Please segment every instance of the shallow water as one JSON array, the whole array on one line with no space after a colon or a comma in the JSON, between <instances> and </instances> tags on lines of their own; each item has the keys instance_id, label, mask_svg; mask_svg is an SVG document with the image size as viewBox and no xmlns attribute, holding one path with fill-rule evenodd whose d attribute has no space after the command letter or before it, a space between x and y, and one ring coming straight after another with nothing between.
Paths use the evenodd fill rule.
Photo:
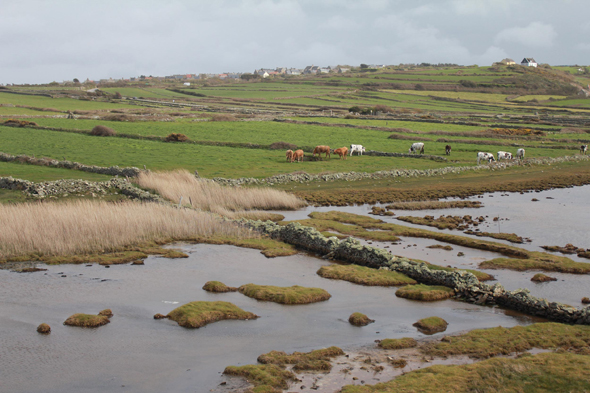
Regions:
<instances>
[{"instance_id":1,"label":"shallow water","mask_svg":"<svg viewBox=\"0 0 590 393\"><path fill-rule=\"evenodd\" d=\"M411 326L418 319L435 315L449 321L448 331L439 335L477 328L530 324L534 319L515 312L468 304L452 300L430 303L422 303L394 297L395 288L364 287L341 281L328 280L317 276L316 271L329 262L304 254L268 260L257 251L230 246L182 245L190 258L172 260L150 256L144 265L93 266L77 265L45 266L48 271L23 274L0 269L0 392L99 392L110 391L133 392L207 392L226 379L220 374L227 365L255 364L258 355L272 350L305 351L335 345L345 349L373 344L375 339L424 336ZM590 195L590 186L506 196L500 193L483 196L483 209L448 209L436 211L396 211L397 215L469 215L509 218L501 223L502 230L531 238L534 242L518 246L540 251L539 245L573 245L589 248L587 199ZM287 306L250 299L238 293L211 294L200 289L208 280L219 280L233 287L248 283L285 286L298 285L324 288L333 295L329 301L309 305ZM580 307L581 296L590 296L590 275L552 274L560 281L536 284L529 281L535 272L515 272L503 270L484 270L493 275L508 289L528 287L534 295ZM155 313L165 314L180 305L197 300L225 300L261 317L252 321L221 321L196 330L182 328L170 320L152 320ZM454 246L452 251L425 248L438 242L429 239L405 238L398 244L371 242L374 246L386 248L394 254L460 268L477 268L478 262L500 256L495 253ZM68 316L78 312L95 313L109 307L115 314L108 325L95 329L85 329L61 325ZM282 212L289 220L306 218L310 211L340 210L367 215L370 205L341 208L309 208L296 212ZM353 312L363 312L377 322L361 328L351 326L346 319ZM49 336L37 334L35 328L44 321L53 328ZM384 221L413 226L388 217L380 217ZM541 201L530 202L533 197Z\"/></svg>"},{"instance_id":2,"label":"shallow water","mask_svg":"<svg viewBox=\"0 0 590 393\"><path fill-rule=\"evenodd\" d=\"M412 325L418 319L435 315L442 317L450 323L447 333L476 328L529 324L532 319L521 315L509 316L500 308L481 307L452 300L424 304L394 296L395 288L372 288L318 277L315 271L328 262L306 255L267 259L257 251L229 246L189 245L182 248L190 252L190 258L173 260L150 257L143 266L121 265L112 267L75 265L45 266L48 271L25 274L0 270L0 376L2 392L96 392L112 391L139 392L205 392L222 382L220 374L226 365L255 364L257 356L270 350L303 351L334 345L342 347L372 344L376 338L423 337ZM232 287L251 282L284 286L296 285L322 287L333 295L329 301L309 305L287 306L254 300L237 293L212 294L200 289L207 280L220 280ZM167 313L179 305L195 300L220 300L229 301L261 317L252 321L221 321L199 329L185 329L170 320L153 320L154 313ZM115 314L108 325L95 329L62 326L63 321L70 315L77 312L96 313L105 308L111 308ZM364 328L353 327L347 321L349 314L359 311L377 321ZM49 336L38 335L34 329L43 321L53 328Z\"/></svg>"}]
</instances>

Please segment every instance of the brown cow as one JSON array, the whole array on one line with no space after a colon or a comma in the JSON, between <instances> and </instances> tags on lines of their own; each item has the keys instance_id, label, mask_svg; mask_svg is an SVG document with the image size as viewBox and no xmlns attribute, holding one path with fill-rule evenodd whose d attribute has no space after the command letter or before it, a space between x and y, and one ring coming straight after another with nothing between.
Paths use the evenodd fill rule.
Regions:
<instances>
[{"instance_id":1,"label":"brown cow","mask_svg":"<svg viewBox=\"0 0 590 393\"><path fill-rule=\"evenodd\" d=\"M292 162L293 160L293 151L291 150L287 150L286 153L286 160Z\"/></svg>"},{"instance_id":2,"label":"brown cow","mask_svg":"<svg viewBox=\"0 0 590 393\"><path fill-rule=\"evenodd\" d=\"M303 161L304 154L303 150L300 149L293 152L291 158L291 162L294 162L292 161L297 160L297 162L299 162Z\"/></svg>"},{"instance_id":3,"label":"brown cow","mask_svg":"<svg viewBox=\"0 0 590 393\"><path fill-rule=\"evenodd\" d=\"M330 156L330 148L329 146L319 145L321 146L316 146L312 154L312 157L314 157L317 153L319 158L322 152L326 154L326 158L329 158Z\"/></svg>"},{"instance_id":4,"label":"brown cow","mask_svg":"<svg viewBox=\"0 0 590 393\"><path fill-rule=\"evenodd\" d=\"M446 155L450 155L451 153L451 147L450 145L446 145L445 150Z\"/></svg>"},{"instance_id":5,"label":"brown cow","mask_svg":"<svg viewBox=\"0 0 590 393\"><path fill-rule=\"evenodd\" d=\"M347 160L346 159L348 153L348 149L347 147L343 147L334 150L334 153L339 155L340 156L340 160L341 159Z\"/></svg>"}]
</instances>

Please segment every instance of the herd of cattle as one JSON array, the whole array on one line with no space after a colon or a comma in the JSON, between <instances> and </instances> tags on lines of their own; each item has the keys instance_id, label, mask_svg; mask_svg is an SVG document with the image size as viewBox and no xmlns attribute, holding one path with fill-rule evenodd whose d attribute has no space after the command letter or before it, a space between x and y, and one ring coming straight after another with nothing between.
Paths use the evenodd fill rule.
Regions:
<instances>
[{"instance_id":1,"label":"herd of cattle","mask_svg":"<svg viewBox=\"0 0 590 393\"><path fill-rule=\"evenodd\" d=\"M333 153L339 155L340 159L345 159L348 155L352 156L354 152L361 156L365 151L365 147L361 145L350 144L350 148L344 147L333 150ZM294 161L301 162L304 154L303 150L287 150L286 155L287 161L294 162ZM331 150L329 146L321 145L315 147L312 155L315 159L316 153L319 158L323 152L326 158L330 158ZM496 159L492 153L482 152L477 152L477 164L487 161L489 163L496 161ZM409 154L425 154L424 143L420 142L416 143L413 143L409 149ZM497 161L506 160L510 160L514 158L511 152L497 151ZM524 159L526 149L520 148L516 152L516 158L521 160ZM580 149L580 153L585 155L588 147L588 145L581 145ZM451 155L451 145L445 145L445 155Z\"/></svg>"}]
</instances>

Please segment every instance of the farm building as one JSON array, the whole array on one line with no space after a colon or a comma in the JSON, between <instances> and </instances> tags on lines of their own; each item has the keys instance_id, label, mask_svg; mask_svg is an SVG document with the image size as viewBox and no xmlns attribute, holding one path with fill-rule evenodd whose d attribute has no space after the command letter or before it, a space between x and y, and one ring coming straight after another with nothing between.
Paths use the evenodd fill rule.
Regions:
<instances>
[{"instance_id":1,"label":"farm building","mask_svg":"<svg viewBox=\"0 0 590 393\"><path fill-rule=\"evenodd\" d=\"M522 66L537 67L538 64L537 63L533 58L524 58L521 63Z\"/></svg>"}]
</instances>

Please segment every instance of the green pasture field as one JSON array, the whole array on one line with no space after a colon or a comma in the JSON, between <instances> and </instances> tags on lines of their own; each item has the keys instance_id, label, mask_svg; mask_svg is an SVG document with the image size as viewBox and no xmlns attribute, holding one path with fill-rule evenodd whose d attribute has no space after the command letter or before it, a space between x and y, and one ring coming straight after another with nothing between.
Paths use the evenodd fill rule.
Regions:
<instances>
[{"instance_id":1,"label":"green pasture field","mask_svg":"<svg viewBox=\"0 0 590 393\"><path fill-rule=\"evenodd\" d=\"M110 179L110 176L86 172L61 168L55 168L28 164L24 163L6 162L0 162L0 177L12 177L36 182L57 180L62 179L79 179L93 181L105 181Z\"/></svg>"},{"instance_id":2,"label":"green pasture field","mask_svg":"<svg viewBox=\"0 0 590 393\"><path fill-rule=\"evenodd\" d=\"M565 107L565 106L572 107L586 108L590 108L590 99L565 99L567 100L563 100L552 102L548 102L543 104L550 106Z\"/></svg>"},{"instance_id":3,"label":"green pasture field","mask_svg":"<svg viewBox=\"0 0 590 393\"><path fill-rule=\"evenodd\" d=\"M62 111L87 110L96 110L105 109L109 110L128 107L127 103L123 102L112 103L97 101L89 101L66 98L51 98L42 96L24 95L5 93L0 92L0 104L4 104L23 105L42 108L54 108Z\"/></svg>"},{"instance_id":4,"label":"green pasture field","mask_svg":"<svg viewBox=\"0 0 590 393\"><path fill-rule=\"evenodd\" d=\"M12 154L24 154L76 161L91 165L108 166L117 165L123 167L132 166L141 167L145 165L152 170L170 170L181 168L191 171L198 170L200 175L207 177L265 177L280 173L303 171L310 173L357 171L371 172L401 168L413 168L422 169L443 167L451 164L415 158L369 157L350 157L346 160L334 159L314 162L288 163L283 150L275 150L236 148L220 146L206 146L182 143L169 143L110 137L98 137L52 131L29 129L15 129L8 127L2 127L3 151Z\"/></svg>"},{"instance_id":5,"label":"green pasture field","mask_svg":"<svg viewBox=\"0 0 590 393\"><path fill-rule=\"evenodd\" d=\"M57 112L46 112L25 108L12 107L4 106L0 106L0 116L6 117L10 117L11 115L18 116L26 115L35 116L48 116L55 115Z\"/></svg>"},{"instance_id":6,"label":"green pasture field","mask_svg":"<svg viewBox=\"0 0 590 393\"><path fill-rule=\"evenodd\" d=\"M544 101L548 100L552 98L558 100L562 100L567 98L566 96L554 95L526 95L524 96L520 96L516 98L512 99L512 101L515 101L519 102L520 101L524 102L536 99L539 101Z\"/></svg>"},{"instance_id":7,"label":"green pasture field","mask_svg":"<svg viewBox=\"0 0 590 393\"><path fill-rule=\"evenodd\" d=\"M102 90L111 94L118 92L123 96L128 97L136 97L155 98L186 97L185 95L167 90L163 88L147 88L125 87L120 88L102 88Z\"/></svg>"}]
</instances>

